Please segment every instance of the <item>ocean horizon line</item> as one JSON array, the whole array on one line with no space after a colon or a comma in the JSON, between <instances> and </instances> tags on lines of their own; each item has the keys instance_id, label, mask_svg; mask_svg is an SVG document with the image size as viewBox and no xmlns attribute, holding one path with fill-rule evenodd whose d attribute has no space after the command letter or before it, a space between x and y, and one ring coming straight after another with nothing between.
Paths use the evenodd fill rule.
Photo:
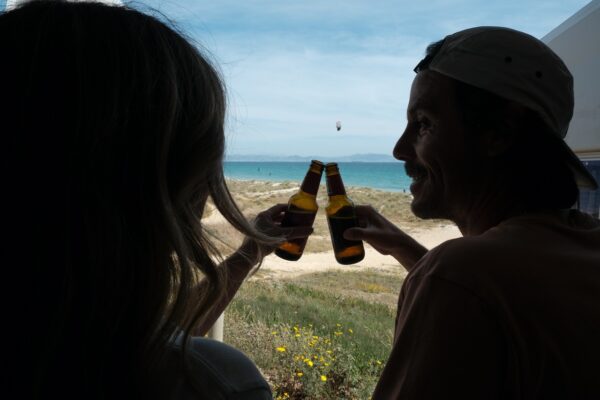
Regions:
<instances>
[{"instance_id":1,"label":"ocean horizon line","mask_svg":"<svg viewBox=\"0 0 600 400\"><path fill-rule=\"evenodd\" d=\"M342 155L285 155L263 154L226 154L224 160L227 162L309 162L312 160L325 160L333 162L399 162L391 154L371 153L356 153L358 154Z\"/></svg>"},{"instance_id":2,"label":"ocean horizon line","mask_svg":"<svg viewBox=\"0 0 600 400\"><path fill-rule=\"evenodd\" d=\"M404 163L378 162L338 162L344 184L348 187L361 187L394 192L406 192L413 180L407 176L404 169ZM288 161L224 161L224 173L226 178L244 181L253 181L284 182L288 181L301 183L308 169L309 164L305 161L292 162Z\"/></svg>"},{"instance_id":3,"label":"ocean horizon line","mask_svg":"<svg viewBox=\"0 0 600 400\"><path fill-rule=\"evenodd\" d=\"M246 162L261 163L300 163L309 162L313 160L317 160L321 161L321 158L312 158L309 160L250 160L226 160L223 162L234 163L242 163ZM368 161L363 161L359 160L355 161L349 161L343 160L345 161L327 161L327 162L350 163L403 163L403 161L396 160Z\"/></svg>"}]
</instances>

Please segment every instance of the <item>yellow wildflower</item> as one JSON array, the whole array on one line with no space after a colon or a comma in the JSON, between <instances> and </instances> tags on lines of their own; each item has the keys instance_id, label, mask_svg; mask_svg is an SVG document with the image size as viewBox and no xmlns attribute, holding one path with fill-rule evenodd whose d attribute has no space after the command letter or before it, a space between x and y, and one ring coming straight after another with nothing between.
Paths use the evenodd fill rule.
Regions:
<instances>
[{"instance_id":1,"label":"yellow wildflower","mask_svg":"<svg viewBox=\"0 0 600 400\"><path fill-rule=\"evenodd\" d=\"M286 350L287 349L283 346L279 346L281 347L277 347L276 350L279 352L285 352Z\"/></svg>"},{"instance_id":2,"label":"yellow wildflower","mask_svg":"<svg viewBox=\"0 0 600 400\"><path fill-rule=\"evenodd\" d=\"M303 373L302 372L298 372L297 375L298 377L302 377L303 375Z\"/></svg>"},{"instance_id":3,"label":"yellow wildflower","mask_svg":"<svg viewBox=\"0 0 600 400\"><path fill-rule=\"evenodd\" d=\"M326 375L321 375L320 379L324 382L328 380L327 379Z\"/></svg>"},{"instance_id":4,"label":"yellow wildflower","mask_svg":"<svg viewBox=\"0 0 600 400\"><path fill-rule=\"evenodd\" d=\"M307 364L309 367L313 367L314 363L313 365L313 361L309 360L308 359Z\"/></svg>"},{"instance_id":5,"label":"yellow wildflower","mask_svg":"<svg viewBox=\"0 0 600 400\"><path fill-rule=\"evenodd\" d=\"M354 331L350 328L349 327L348 332L352 334L353 332Z\"/></svg>"}]
</instances>

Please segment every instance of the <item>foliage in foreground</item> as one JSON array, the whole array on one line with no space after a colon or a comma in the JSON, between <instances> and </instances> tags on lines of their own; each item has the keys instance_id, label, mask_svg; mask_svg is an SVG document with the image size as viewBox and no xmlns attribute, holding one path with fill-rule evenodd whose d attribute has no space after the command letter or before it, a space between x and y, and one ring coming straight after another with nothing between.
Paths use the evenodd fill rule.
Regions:
<instances>
[{"instance_id":1,"label":"foliage in foreground","mask_svg":"<svg viewBox=\"0 0 600 400\"><path fill-rule=\"evenodd\" d=\"M342 275L314 274L317 278L286 282L250 281L245 284L226 313L225 332L225 341L245 352L259 367L272 385L276 399L369 399L391 348L395 310L387 305L375 303L335 290L340 282L359 281L355 277L344 280ZM363 283L376 277L372 273L361 275L364 279L361 287L371 287ZM401 278L387 277L395 281L394 286L399 286ZM310 288L306 282L320 282ZM334 277L336 282L326 282Z\"/></svg>"},{"instance_id":2,"label":"foliage in foreground","mask_svg":"<svg viewBox=\"0 0 600 400\"><path fill-rule=\"evenodd\" d=\"M280 368L274 369L274 373L271 377L277 399L306 399L310 398L331 399L345 399L366 398L375 379L379 374L382 367L382 360L370 359L367 365L359 366L353 354L357 351L355 342L351 340L345 345L338 338L342 335L353 335L352 327L345 329L341 324L337 324L332 333L325 336L315 335L311 326L292 326L282 325L280 331L271 331L276 343L281 344L275 348ZM369 387L365 386L368 381Z\"/></svg>"}]
</instances>

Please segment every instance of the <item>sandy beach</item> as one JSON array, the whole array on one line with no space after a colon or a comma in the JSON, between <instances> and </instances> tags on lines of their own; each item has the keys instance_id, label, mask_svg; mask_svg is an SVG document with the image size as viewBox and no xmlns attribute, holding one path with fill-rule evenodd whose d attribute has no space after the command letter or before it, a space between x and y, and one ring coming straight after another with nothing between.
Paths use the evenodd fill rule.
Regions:
<instances>
[{"instance_id":1,"label":"sandy beach","mask_svg":"<svg viewBox=\"0 0 600 400\"><path fill-rule=\"evenodd\" d=\"M403 269L399 263L391 256L382 255L371 247L365 244L365 258L359 263L352 265L341 265L336 262L332 251L303 254L302 258L295 262L286 261L274 255L266 257L261 268L262 276L276 279L293 277L307 273L316 272L334 269L344 271L354 271L368 269L385 270L403 273ZM411 235L418 241L426 247L430 249L450 239L456 238L461 236L457 227L453 225L445 225L440 227L415 232Z\"/></svg>"},{"instance_id":2,"label":"sandy beach","mask_svg":"<svg viewBox=\"0 0 600 400\"><path fill-rule=\"evenodd\" d=\"M323 210L327 202L326 191L321 189L317 200L321 207L315 221L314 232L309 239L305 252L300 260L292 262L281 259L273 254L268 256L264 260L259 273L254 277L260 279L274 279L287 278L309 273L334 269L348 271L371 269L403 273L403 269L393 257L382 255L365 243L365 259L356 264L348 266L337 263L332 252L328 229ZM370 204L387 218L399 226L427 248L432 248L447 240L462 236L457 227L449 221L441 220L420 220L414 216L410 210L410 195L402 193L381 191L367 188L349 188L348 192L356 204ZM228 181L230 189L241 210L250 218L257 213L277 203L285 203L298 188L296 182ZM241 237L210 204L202 221L207 228L223 241L219 250L226 254L241 242Z\"/></svg>"}]
</instances>

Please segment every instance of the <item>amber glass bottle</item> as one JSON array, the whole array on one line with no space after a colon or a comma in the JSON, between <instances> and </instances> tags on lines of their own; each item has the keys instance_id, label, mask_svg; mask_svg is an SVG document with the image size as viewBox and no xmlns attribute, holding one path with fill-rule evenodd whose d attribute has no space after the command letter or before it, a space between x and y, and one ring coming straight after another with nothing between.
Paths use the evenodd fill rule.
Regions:
<instances>
[{"instance_id":1,"label":"amber glass bottle","mask_svg":"<svg viewBox=\"0 0 600 400\"><path fill-rule=\"evenodd\" d=\"M288 202L288 206L281 224L282 227L303 226L312 226L318 209L316 198L322 174L324 167L323 163L317 160L312 160L308 171L298 192L291 196ZM282 244L275 250L275 254L284 259L291 261L297 261L302 255L308 238L303 239L294 239L287 241Z\"/></svg>"},{"instance_id":2,"label":"amber glass bottle","mask_svg":"<svg viewBox=\"0 0 600 400\"><path fill-rule=\"evenodd\" d=\"M327 186L329 202L326 208L326 212L335 258L341 264L353 264L362 260L365 254L362 241L347 240L343 238L343 232L349 228L358 226L358 222L352 200L347 196L338 167L337 163L328 163L326 166Z\"/></svg>"}]
</instances>

